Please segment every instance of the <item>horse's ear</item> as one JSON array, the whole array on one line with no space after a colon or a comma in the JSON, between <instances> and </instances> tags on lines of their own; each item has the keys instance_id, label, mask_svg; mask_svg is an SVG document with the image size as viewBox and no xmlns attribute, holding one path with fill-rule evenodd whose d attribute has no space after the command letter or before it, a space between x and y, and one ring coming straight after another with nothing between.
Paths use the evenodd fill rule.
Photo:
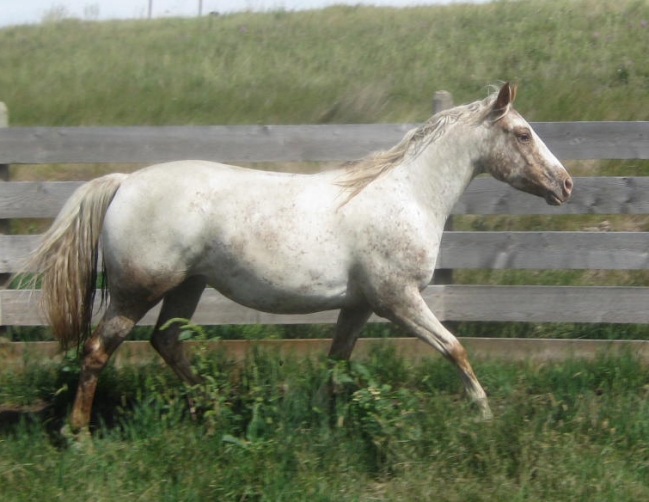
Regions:
<instances>
[{"instance_id":1,"label":"horse's ear","mask_svg":"<svg viewBox=\"0 0 649 502\"><path fill-rule=\"evenodd\" d=\"M514 100L516 92L516 88L512 88L509 83L505 83L501 88L499 92L498 96L493 106L493 111L504 111Z\"/></svg>"},{"instance_id":2,"label":"horse's ear","mask_svg":"<svg viewBox=\"0 0 649 502\"><path fill-rule=\"evenodd\" d=\"M509 83L505 83L501 88L496 99L493 104L489 114L490 119L493 121L497 121L505 115L509 109L509 107L514 100L516 95L516 86L512 87Z\"/></svg>"}]
</instances>

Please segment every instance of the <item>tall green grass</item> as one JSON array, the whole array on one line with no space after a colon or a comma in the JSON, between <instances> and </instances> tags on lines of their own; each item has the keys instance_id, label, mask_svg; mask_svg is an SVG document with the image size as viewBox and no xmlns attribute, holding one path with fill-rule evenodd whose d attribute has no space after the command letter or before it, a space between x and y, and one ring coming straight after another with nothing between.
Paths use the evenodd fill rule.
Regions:
<instances>
[{"instance_id":1,"label":"tall green grass","mask_svg":"<svg viewBox=\"0 0 649 502\"><path fill-rule=\"evenodd\" d=\"M5 501L30 501L36 498L63 498L70 501L130 499L159 501L230 500L410 501L415 500L468 501L536 500L635 501L649 497L649 369L631 356L587 362L572 361L546 366L480 362L478 371L490 394L496 417L491 423L476 422L476 412L464 402L455 370L439 358L412 366L394 353L379 349L366 360L328 370L323 361L313 362L258 353L238 369L238 379L230 377L234 368L223 358L203 359L201 368L208 381L200 393L176 383L175 377L158 366L110 370L99 386L93 440L68 446L48 424L61 421L72 396L73 376L62 367L30 370L51 376L54 408L45 418L28 418L0 430L0 487ZM331 407L313 399L325 379L332 378L338 392ZM8 386L5 373L0 377L2 401L19 400L21 391L15 376ZM205 407L194 419L186 403L188 394Z\"/></svg>"},{"instance_id":2,"label":"tall green grass","mask_svg":"<svg viewBox=\"0 0 649 502\"><path fill-rule=\"evenodd\" d=\"M429 117L433 92L440 89L451 90L457 102L472 101L485 95L487 85L506 79L520 83L518 106L532 120L647 120L649 112L643 105L649 84L645 52L649 31L649 6L642 0L525 0L515 2L497 1L486 4L391 8L337 6L317 11L246 13L201 18L98 22L72 20L0 29L0 99L8 104L13 125L228 124L416 121Z\"/></svg>"}]
</instances>

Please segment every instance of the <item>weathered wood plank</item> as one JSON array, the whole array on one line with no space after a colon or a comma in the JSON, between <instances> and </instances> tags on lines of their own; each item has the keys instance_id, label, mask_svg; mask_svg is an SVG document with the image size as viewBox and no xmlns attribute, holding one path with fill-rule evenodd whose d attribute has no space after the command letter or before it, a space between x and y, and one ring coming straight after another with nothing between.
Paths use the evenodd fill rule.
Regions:
<instances>
[{"instance_id":1,"label":"weathered wood plank","mask_svg":"<svg viewBox=\"0 0 649 502\"><path fill-rule=\"evenodd\" d=\"M466 232L452 231L444 233L437 267L444 269L574 269L649 270L649 232ZM36 247L40 236L14 235L0 236L0 273L12 273L18 270L27 254Z\"/></svg>"},{"instance_id":2,"label":"weathered wood plank","mask_svg":"<svg viewBox=\"0 0 649 502\"><path fill-rule=\"evenodd\" d=\"M632 341L540 339L466 338L460 339L472 360L492 360L512 362L521 361L536 363L562 361L575 358L592 360L598 357L614 356L632 353L642 361L649 362L649 341L636 340ZM241 363L257 352L274 354L279 357L322 358L328 351L332 339L294 339L290 340L223 340L204 342L183 342L188 351L205 350L222 353L233 362ZM0 343L0 371L19 371L25 368L25 364L40 361L55 363L61 362L61 356L57 342L33 342L29 343ZM416 363L429 358L440 358L439 354L423 342L415 338L362 338L357 341L352 358L363 360L379 347L388 348L411 363ZM118 367L156 362L164 364L148 341L125 341L111 360Z\"/></svg>"},{"instance_id":3,"label":"weathered wood plank","mask_svg":"<svg viewBox=\"0 0 649 502\"><path fill-rule=\"evenodd\" d=\"M649 323L649 311L646 307L649 296L649 288L639 287L584 287L562 286L476 286L448 285L444 288L443 297L445 320L462 321L547 322L604 323Z\"/></svg>"},{"instance_id":4,"label":"weathered wood plank","mask_svg":"<svg viewBox=\"0 0 649 502\"><path fill-rule=\"evenodd\" d=\"M570 159L649 159L649 122L618 122L604 121L602 122L559 122L531 123L534 129L558 158L565 160Z\"/></svg>"},{"instance_id":5,"label":"weathered wood plank","mask_svg":"<svg viewBox=\"0 0 649 502\"><path fill-rule=\"evenodd\" d=\"M0 184L0 218L52 218L56 216L65 202L79 186L85 182L79 181L67 181L65 182L8 182Z\"/></svg>"},{"instance_id":6,"label":"weathered wood plank","mask_svg":"<svg viewBox=\"0 0 649 502\"><path fill-rule=\"evenodd\" d=\"M584 287L562 286L502 286L447 285L429 287L425 293L426 302L442 321L485 321L621 323L649 323L649 312L646 308L649 288L639 287ZM212 290L207 290L192 321L198 324L210 325L225 324L303 324L335 322L337 313L333 311L306 315L275 315L258 312L235 304ZM38 326L44 324L38 309L38 292L34 293L32 299L27 291L3 290L0 294L0 325L27 326ZM139 324L144 325L153 325L158 312L154 308ZM370 322L378 322L383 320L374 316Z\"/></svg>"},{"instance_id":7,"label":"weathered wood plank","mask_svg":"<svg viewBox=\"0 0 649 502\"><path fill-rule=\"evenodd\" d=\"M444 233L438 264L438 268L497 269L575 269L644 270L649 269L649 232L462 232L456 231Z\"/></svg>"},{"instance_id":8,"label":"weathered wood plank","mask_svg":"<svg viewBox=\"0 0 649 502\"><path fill-rule=\"evenodd\" d=\"M244 307L235 303L213 290L208 288L203 295L192 321L201 325L240 324L298 324L335 323L337 316L337 311L329 311L311 314L283 315L268 314ZM40 291L14 290L0 290L0 325L23 326L40 326L45 324L39 308ZM443 307L440 295L442 291L441 287L429 287L425 293L426 300L436 312L443 312ZM151 310L140 322L140 325L154 325L159 311L159 306ZM380 318L374 316L371 322L382 322ZM99 313L99 300L96 300L95 311Z\"/></svg>"},{"instance_id":9,"label":"weathered wood plank","mask_svg":"<svg viewBox=\"0 0 649 502\"><path fill-rule=\"evenodd\" d=\"M40 236L36 235L0 235L0 273L15 273L21 268L28 254L35 248L39 241Z\"/></svg>"},{"instance_id":10,"label":"weathered wood plank","mask_svg":"<svg viewBox=\"0 0 649 502\"><path fill-rule=\"evenodd\" d=\"M354 125L216 126L96 127L36 127L10 128L0 134L0 163L150 163L188 159L212 160L222 162L262 162L347 160L363 156L373 151L380 150L397 143L413 125L409 124L360 124Z\"/></svg>"},{"instance_id":11,"label":"weathered wood plank","mask_svg":"<svg viewBox=\"0 0 649 502\"><path fill-rule=\"evenodd\" d=\"M45 127L17 127L0 130L0 163L8 164L71 163L149 163L185 159L217 160L223 162L256 162L349 160L396 144L414 124L347 124L343 125L227 126ZM649 159L649 122L552 122L532 124L554 153L561 159Z\"/></svg>"},{"instance_id":12,"label":"weathered wood plank","mask_svg":"<svg viewBox=\"0 0 649 502\"><path fill-rule=\"evenodd\" d=\"M571 200L560 206L549 206L543 199L519 191L490 177L479 177L474 180L453 210L453 214L509 214L518 215L541 214L555 215L564 214L649 214L649 177L578 177L574 179L575 185Z\"/></svg>"},{"instance_id":13,"label":"weathered wood plank","mask_svg":"<svg viewBox=\"0 0 649 502\"><path fill-rule=\"evenodd\" d=\"M575 189L572 198L562 206L550 206L542 199L519 191L490 177L479 177L472 182L454 209L452 214L512 214L519 215L542 214L554 215L565 214L649 214L649 177L575 177ZM8 182L0 184L0 218L52 218L56 216L67 199L83 182L77 181L67 182Z\"/></svg>"}]
</instances>

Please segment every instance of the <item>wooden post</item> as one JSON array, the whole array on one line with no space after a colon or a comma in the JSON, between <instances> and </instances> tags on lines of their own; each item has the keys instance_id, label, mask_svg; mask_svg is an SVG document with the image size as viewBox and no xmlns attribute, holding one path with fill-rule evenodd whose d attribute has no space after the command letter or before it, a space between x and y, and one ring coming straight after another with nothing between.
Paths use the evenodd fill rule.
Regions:
<instances>
[{"instance_id":1,"label":"wooden post","mask_svg":"<svg viewBox=\"0 0 649 502\"><path fill-rule=\"evenodd\" d=\"M5 103L0 102L0 127L8 127L8 111ZM0 183L5 182L9 180L9 164L0 164ZM6 219L0 219L0 234L5 235L10 233L10 220ZM2 273L4 274L0 274L0 288L5 288L10 279L11 274ZM7 326L0 326L0 338L7 337Z\"/></svg>"},{"instance_id":2,"label":"wooden post","mask_svg":"<svg viewBox=\"0 0 649 502\"><path fill-rule=\"evenodd\" d=\"M4 102L0 102L0 128L8 127L8 111ZM9 165L5 164L0 164L0 182L5 182L9 180ZM0 219L0 234L5 235L10 233L10 220L6 219ZM9 278L10 274L0 274L0 286L5 286Z\"/></svg>"},{"instance_id":3,"label":"wooden post","mask_svg":"<svg viewBox=\"0 0 649 502\"><path fill-rule=\"evenodd\" d=\"M433 115L447 109L453 107L453 101L452 94L447 91L442 90L434 92L433 101Z\"/></svg>"},{"instance_id":4,"label":"wooden post","mask_svg":"<svg viewBox=\"0 0 649 502\"><path fill-rule=\"evenodd\" d=\"M442 90L434 92L433 101L433 115L447 109L453 107L453 102L452 93ZM437 269L434 274L432 284L451 284L453 281L453 273L452 269ZM452 215L447 218L444 231L452 230L453 226Z\"/></svg>"}]
</instances>

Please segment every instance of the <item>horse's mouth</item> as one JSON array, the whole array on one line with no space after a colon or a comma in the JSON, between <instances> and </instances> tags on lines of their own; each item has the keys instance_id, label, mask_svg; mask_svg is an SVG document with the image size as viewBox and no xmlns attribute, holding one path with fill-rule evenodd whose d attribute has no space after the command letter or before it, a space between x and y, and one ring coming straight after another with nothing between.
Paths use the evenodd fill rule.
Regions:
<instances>
[{"instance_id":1,"label":"horse's mouth","mask_svg":"<svg viewBox=\"0 0 649 502\"><path fill-rule=\"evenodd\" d=\"M546 192L545 198L546 202L550 205L560 205L567 201L572 196L573 182L569 176L556 184L558 185L554 187Z\"/></svg>"},{"instance_id":2,"label":"horse's mouth","mask_svg":"<svg viewBox=\"0 0 649 502\"><path fill-rule=\"evenodd\" d=\"M552 193L548 193L545 198L547 204L555 206L556 206L560 205L568 199L563 199L557 196L556 194Z\"/></svg>"}]
</instances>

